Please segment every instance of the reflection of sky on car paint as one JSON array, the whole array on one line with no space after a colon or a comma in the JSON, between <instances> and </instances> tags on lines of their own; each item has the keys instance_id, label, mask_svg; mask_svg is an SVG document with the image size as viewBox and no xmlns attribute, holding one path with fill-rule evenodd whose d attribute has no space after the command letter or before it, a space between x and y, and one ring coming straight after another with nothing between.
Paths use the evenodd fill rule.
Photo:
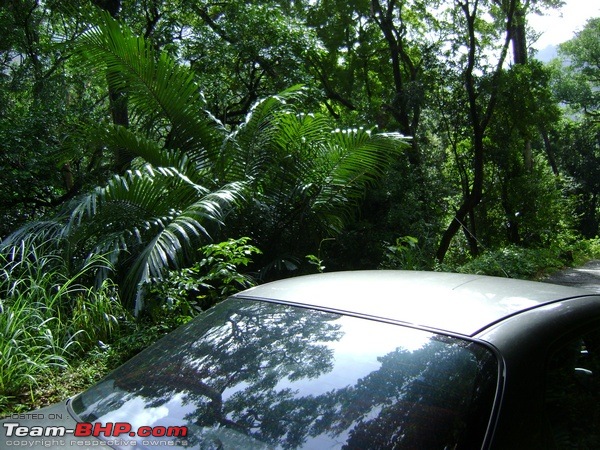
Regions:
<instances>
[{"instance_id":1,"label":"reflection of sky on car paint","mask_svg":"<svg viewBox=\"0 0 600 450\"><path fill-rule=\"evenodd\" d=\"M163 426L167 427L172 426L181 426L186 425L185 415L192 413L195 409L194 403L186 403L186 393L176 393L167 403L154 407L149 405L144 397L136 396L130 396L119 409L110 412L98 418L97 421L103 424L121 422L127 422L132 426L132 430L137 431L139 427L146 426ZM152 437L151 440L156 441L172 441L173 437ZM121 437L125 440L133 439L140 441L141 438L135 437L129 437L125 435ZM89 406L93 408L94 404Z\"/></svg>"},{"instance_id":2,"label":"reflection of sky on car paint","mask_svg":"<svg viewBox=\"0 0 600 450\"><path fill-rule=\"evenodd\" d=\"M335 323L342 326L343 337L338 341L322 343L333 350L335 363L333 369L317 378L316 382L307 378L294 382L294 387L302 393L297 396L302 397L312 395L317 396L347 386L354 386L359 379L379 369L381 363L377 358L400 349L412 352L423 347L432 338L430 333L402 326L346 316L342 316ZM306 447L315 449L338 448L347 442L350 430L356 426L353 422L349 428L341 432L336 436L323 435L307 438ZM367 421L378 416L383 406L376 404L373 409L363 417L363 421ZM291 383L285 378L278 383L274 390L285 389Z\"/></svg>"},{"instance_id":3,"label":"reflection of sky on car paint","mask_svg":"<svg viewBox=\"0 0 600 450\"><path fill-rule=\"evenodd\" d=\"M347 316L342 316L331 322L341 326L342 337L338 341L316 342L329 348L334 352L334 365L332 370L321 375L315 379L306 377L292 382L286 377L279 381L274 388L274 392L289 388L293 388L296 398L311 396L317 396L347 386L355 385L358 380L379 369L381 364L377 357L393 352L397 349L401 349L412 352L423 347L432 338L430 333L402 326ZM349 431L356 425L352 424L349 429L342 432L336 436L321 435L307 438L306 447L322 449L331 448L338 448L347 441ZM243 382L224 390L223 395L224 400L250 386L247 382ZM378 415L382 407L378 404L363 420L368 420Z\"/></svg>"},{"instance_id":4,"label":"reflection of sky on car paint","mask_svg":"<svg viewBox=\"0 0 600 450\"><path fill-rule=\"evenodd\" d=\"M393 324L388 324L377 321L360 319L349 316L340 316L334 323L341 326L342 338L336 341L319 343L328 347L334 352L334 366L332 370L323 374L317 378L318 382L311 378L293 381L294 388L303 393L298 396L319 395L341 386L352 385L359 379L377 369L380 365L377 357L394 351L399 348L409 351L413 351L423 347L430 340L431 334L427 332ZM224 399L249 387L248 383L242 382L226 389L223 393ZM288 388L292 384L286 376L275 387L275 391Z\"/></svg>"},{"instance_id":5,"label":"reflection of sky on car paint","mask_svg":"<svg viewBox=\"0 0 600 450\"><path fill-rule=\"evenodd\" d=\"M338 340L323 342L314 342L329 347L334 353L334 365L332 370L321 375L315 379L306 377L292 382L286 377L279 381L273 390L278 391L292 387L296 398L321 395L348 386L354 386L359 379L379 369L381 363L377 358L400 349L412 352L421 348L428 343L432 335L431 333L393 324L384 323L373 320L366 320L343 315L331 322L341 326L342 337ZM308 448L320 449L339 448L346 443L350 431L356 424L351 424L349 428L334 436L321 434L315 437L308 437L304 445ZM248 383L243 382L224 390L223 395L224 401L232 395L249 387ZM363 417L364 421L377 417L382 408L381 404L376 406L370 412Z\"/></svg>"},{"instance_id":6,"label":"reflection of sky on car paint","mask_svg":"<svg viewBox=\"0 0 600 450\"><path fill-rule=\"evenodd\" d=\"M334 366L332 370L323 374L317 378L318 383L313 379L306 378L293 382L294 387L302 392L301 396L312 395L319 395L341 387L355 384L357 380L378 369L381 364L377 358L399 349L413 351L423 347L431 337L430 333L392 324L387 324L376 321L360 319L347 316L342 316L334 322L342 327L343 336L340 340L322 343L334 352ZM290 380L286 377L275 386L275 390L283 389L290 386Z\"/></svg>"}]
</instances>

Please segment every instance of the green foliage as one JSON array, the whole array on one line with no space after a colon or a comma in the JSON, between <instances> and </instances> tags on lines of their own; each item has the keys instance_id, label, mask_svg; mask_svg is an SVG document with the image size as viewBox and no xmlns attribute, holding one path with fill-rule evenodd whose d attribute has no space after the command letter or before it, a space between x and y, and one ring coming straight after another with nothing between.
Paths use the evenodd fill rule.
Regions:
<instances>
[{"instance_id":1,"label":"green foliage","mask_svg":"<svg viewBox=\"0 0 600 450\"><path fill-rule=\"evenodd\" d=\"M600 212L598 206L598 200L600 196L600 142L598 138L600 131L600 124L590 119L579 121L565 120L557 130L557 146L560 150L556 156L566 174L570 177L571 190L577 199L575 211L576 229L586 238L593 238L599 234Z\"/></svg>"},{"instance_id":2,"label":"green foliage","mask_svg":"<svg viewBox=\"0 0 600 450\"><path fill-rule=\"evenodd\" d=\"M552 71L536 60L532 60L526 64L517 64L502 72L498 80L500 92L494 120L491 125L490 135L497 144L501 139L514 141L518 139L530 139L536 137L540 126L548 128L560 119L560 111L550 85ZM507 151L516 151L506 147L495 149L491 157L500 164Z\"/></svg>"},{"instance_id":3,"label":"green foliage","mask_svg":"<svg viewBox=\"0 0 600 450\"><path fill-rule=\"evenodd\" d=\"M88 288L76 296L71 307L71 316L68 320L68 327L76 337L76 341L82 349L88 349L99 343L101 345L112 340L114 336L118 335L120 326L125 314L117 297L116 286L112 285L109 280L104 280L102 285L96 290Z\"/></svg>"},{"instance_id":4,"label":"green foliage","mask_svg":"<svg viewBox=\"0 0 600 450\"><path fill-rule=\"evenodd\" d=\"M565 259L568 265L577 266L593 259L600 259L600 238L596 237L591 239L583 239L579 238L569 243L565 248L567 249L562 253L567 255L569 259Z\"/></svg>"},{"instance_id":5,"label":"green foliage","mask_svg":"<svg viewBox=\"0 0 600 450\"><path fill-rule=\"evenodd\" d=\"M335 130L325 116L301 114L289 103L300 96L302 89L295 87L257 102L242 124L234 131L229 130L203 111L204 102L191 72L164 53L157 54L151 44L105 14L98 25L85 33L75 48L89 67L106 76L113 91L126 90L132 118L132 127L102 126L94 133L98 142L136 156L131 171L113 176L107 184L76 200L53 220L27 226L12 235L3 245L7 248L32 233L55 236L68 259L82 263L90 255L104 254L116 268L115 280L120 284L122 299L138 313L143 307L142 283L152 278L161 278L168 270L186 266L197 259L196 248L219 235L226 218L243 198L249 199L238 220L241 226L228 232L232 235L251 235L270 254L278 254L291 234L308 242L339 232L353 216L367 188L379 179L391 161L404 145L398 134L376 134L364 129ZM300 241L304 249L293 248L292 254L306 254L306 243ZM110 274L106 271L99 271L97 284Z\"/></svg>"},{"instance_id":6,"label":"green foliage","mask_svg":"<svg viewBox=\"0 0 600 450\"><path fill-rule=\"evenodd\" d=\"M54 2L17 1L9 0L0 6L0 26L3 31L0 40L0 165L3 175L0 179L0 214L4 219L0 226L0 237L4 237L19 225L38 218L73 195L84 186L95 185L106 176L103 165L106 161L101 150L78 138L77 130L102 121L107 117L103 108L106 103L98 99L98 87L90 82L88 74L73 64L66 54L69 41L81 33L82 21L70 16ZM90 10L92 2L78 2L77 8L80 18ZM67 2L74 8L73 2Z\"/></svg>"},{"instance_id":7,"label":"green foliage","mask_svg":"<svg viewBox=\"0 0 600 450\"><path fill-rule=\"evenodd\" d=\"M538 279L547 274L568 266L577 266L590 260L600 258L600 242L599 238L591 239L582 239L575 235L563 235L556 236L552 245L539 248L524 248L520 246L512 245L495 250L489 250L465 263L453 263L448 259L444 265L438 266L435 270L453 271L463 273L471 273L522 279Z\"/></svg>"},{"instance_id":8,"label":"green foliage","mask_svg":"<svg viewBox=\"0 0 600 450\"><path fill-rule=\"evenodd\" d=\"M314 253L324 239L338 236L347 225L353 222L368 190L382 180L389 166L407 145L404 139L396 133L374 133L361 127L343 130L334 127L331 120L321 114L303 114L290 104L284 103L285 97L278 95L257 104L243 125L236 131L234 145L239 146L236 160L251 178L252 200L245 205L240 216L241 222L233 223L239 234L251 236L265 254L259 263L263 267L262 276L272 278L293 270L299 270L303 255Z\"/></svg>"},{"instance_id":9,"label":"green foliage","mask_svg":"<svg viewBox=\"0 0 600 450\"><path fill-rule=\"evenodd\" d=\"M195 276L197 287L206 290L206 294L202 294L198 297L204 308L211 306L217 302L224 299L230 295L255 284L253 278L239 272L242 267L246 267L252 262L252 255L262 253L259 249L248 243L250 239L245 237L236 240L232 239L216 244L211 244L200 249L204 257L190 269L190 274Z\"/></svg>"},{"instance_id":10,"label":"green foliage","mask_svg":"<svg viewBox=\"0 0 600 450\"><path fill-rule=\"evenodd\" d=\"M165 52L157 53L151 43L141 37L134 36L131 30L113 19L107 14L103 14L97 26L85 32L78 41L76 47L76 55L81 56L80 60L93 70L106 75L109 87L118 92L126 91L129 112L142 130L148 130L150 134L163 133L165 148L186 152L194 150L198 157L209 158L214 157L215 145L219 140L218 134L214 133L214 124L206 120L206 116L202 114L205 104L192 74L186 67L179 64Z\"/></svg>"},{"instance_id":11,"label":"green foliage","mask_svg":"<svg viewBox=\"0 0 600 450\"><path fill-rule=\"evenodd\" d=\"M481 230L478 234L478 238L482 244L482 248L500 248L512 244L528 247L549 247L559 243L564 236L572 235L576 225L576 218L573 213L577 200L572 191L573 186L568 178L555 176L546 165L537 158L531 171L518 171L510 175L498 171L496 177L491 177L487 189L487 198L477 213L478 224Z\"/></svg>"},{"instance_id":12,"label":"green foliage","mask_svg":"<svg viewBox=\"0 0 600 450\"><path fill-rule=\"evenodd\" d=\"M136 169L112 177L106 185L79 199L54 221L33 225L37 234L47 234L49 229L55 230L54 238L60 240L66 258L84 262L88 254L105 255L117 269L117 279L122 288L122 296L126 303L142 309L139 285L150 277L159 277L170 266L176 267L189 260L195 246L209 234L209 229L220 224L226 208L239 199L243 185L233 183L212 190L201 185L199 180L212 186L218 181L204 172L220 145L220 139L215 122L202 112L203 102L191 73L164 54L157 58L150 44L130 32L105 14L100 24L83 35L76 48L93 69L105 73L112 89L127 89L129 105L137 123L135 128L127 129L117 126L96 128L96 139L104 145L124 148L131 154L144 158ZM26 226L3 243L7 249L35 230ZM97 272L99 284L110 274L107 270Z\"/></svg>"},{"instance_id":13,"label":"green foliage","mask_svg":"<svg viewBox=\"0 0 600 450\"><path fill-rule=\"evenodd\" d=\"M312 254L305 255L309 265L314 266L318 273L322 273L325 271L326 267L322 258L323 250L323 244L329 241L335 241L335 238L324 238L319 244L318 250L316 255Z\"/></svg>"},{"instance_id":14,"label":"green foliage","mask_svg":"<svg viewBox=\"0 0 600 450\"><path fill-rule=\"evenodd\" d=\"M86 287L79 283L89 273L106 266L107 261L99 256L93 258L73 277L66 276L64 261L58 256L39 251L40 249L22 242L20 247L14 248L13 252L1 255L2 263L0 281L0 355L2 362L0 369L0 398L5 398L33 385L38 377L45 375L58 368L66 368L69 360L96 345L99 340L110 340L118 330L119 324L118 319L123 313L113 285L105 281L98 289Z\"/></svg>"},{"instance_id":15,"label":"green foliage","mask_svg":"<svg viewBox=\"0 0 600 450\"><path fill-rule=\"evenodd\" d=\"M307 260L310 265L314 266L316 270L319 274L324 272L326 267L324 266L323 261L318 256L311 254L307 255L306 256Z\"/></svg>"},{"instance_id":16,"label":"green foliage","mask_svg":"<svg viewBox=\"0 0 600 450\"><path fill-rule=\"evenodd\" d=\"M556 270L564 266L564 261L561 260L561 255L557 248L545 249L531 249L514 246L510 246L501 249L487 252L467 263L456 268L456 271L462 273L470 273L502 277L524 279L533 279L538 277L548 271Z\"/></svg>"},{"instance_id":17,"label":"green foliage","mask_svg":"<svg viewBox=\"0 0 600 450\"><path fill-rule=\"evenodd\" d=\"M121 365L143 350L147 348L155 342L179 326L187 322L191 319L191 315L182 311L176 307L169 309L164 309L160 317L154 317L147 315L139 317L134 321L130 321L125 323L118 338L114 340L111 344L104 347L98 357L99 361L102 365L101 369L105 374Z\"/></svg>"},{"instance_id":18,"label":"green foliage","mask_svg":"<svg viewBox=\"0 0 600 450\"><path fill-rule=\"evenodd\" d=\"M210 307L231 295L255 284L254 278L240 271L252 262L252 256L261 253L259 249L249 243L250 239L246 237L203 246L199 252L204 256L190 267L170 272L166 278L148 283L145 287L147 291L148 313L154 323L170 323L175 326L186 322L199 311Z\"/></svg>"},{"instance_id":19,"label":"green foliage","mask_svg":"<svg viewBox=\"0 0 600 450\"><path fill-rule=\"evenodd\" d=\"M34 377L47 373L54 367L64 367L67 363L63 356L69 346L70 342L63 346L58 342L53 334L52 317L47 319L38 310L35 304L31 305L22 297L9 303L3 300L2 311L0 318L0 355L2 359L2 366L0 370L0 399L23 388L36 382Z\"/></svg>"},{"instance_id":20,"label":"green foliage","mask_svg":"<svg viewBox=\"0 0 600 450\"><path fill-rule=\"evenodd\" d=\"M386 243L383 260L380 267L384 269L421 270L426 269L431 263L423 252L419 245L419 240L412 236L404 236L396 239L394 246Z\"/></svg>"},{"instance_id":21,"label":"green foliage","mask_svg":"<svg viewBox=\"0 0 600 450\"><path fill-rule=\"evenodd\" d=\"M576 33L575 37L559 46L559 53L562 58L562 68L556 72L556 86L558 95L560 99L587 115L597 118L600 114L600 17L589 19L583 29Z\"/></svg>"},{"instance_id":22,"label":"green foliage","mask_svg":"<svg viewBox=\"0 0 600 450\"><path fill-rule=\"evenodd\" d=\"M181 8L188 14L183 24L193 30L180 47L181 54L190 61L190 66L198 78L212 113L224 123L233 125L241 122L256 99L266 97L297 84L309 84L312 80L308 71L308 55L318 50L320 46L315 29L307 27L302 18L306 13L303 6L267 1L263 2L222 2L218 3L194 2Z\"/></svg>"}]
</instances>

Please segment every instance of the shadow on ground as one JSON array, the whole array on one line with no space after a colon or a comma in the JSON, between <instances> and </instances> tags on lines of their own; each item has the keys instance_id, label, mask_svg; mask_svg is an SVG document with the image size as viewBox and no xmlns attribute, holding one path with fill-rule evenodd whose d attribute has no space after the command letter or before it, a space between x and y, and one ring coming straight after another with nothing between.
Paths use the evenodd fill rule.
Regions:
<instances>
[{"instance_id":1,"label":"shadow on ground","mask_svg":"<svg viewBox=\"0 0 600 450\"><path fill-rule=\"evenodd\" d=\"M600 293L600 260L593 260L580 267L567 269L558 272L541 281L545 282L581 288L597 293Z\"/></svg>"}]
</instances>

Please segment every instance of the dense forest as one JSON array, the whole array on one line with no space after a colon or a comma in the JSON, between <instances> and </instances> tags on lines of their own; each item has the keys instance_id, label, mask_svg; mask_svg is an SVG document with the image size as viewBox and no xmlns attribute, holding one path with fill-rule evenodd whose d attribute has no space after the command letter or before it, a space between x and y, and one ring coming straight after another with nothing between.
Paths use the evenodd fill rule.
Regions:
<instances>
[{"instance_id":1,"label":"dense forest","mask_svg":"<svg viewBox=\"0 0 600 450\"><path fill-rule=\"evenodd\" d=\"M0 406L15 409L40 377L61 377L64 369L80 363L75 389L160 335L232 292L254 283L319 271L386 268L469 271L526 278L590 255L598 248L600 170L600 18L590 18L584 28L559 48L559 57L548 63L539 62L531 45L537 38L527 19L560 6L560 0L267 0L246 2L194 0L3 0L0 4L0 252L0 356Z\"/></svg>"}]
</instances>

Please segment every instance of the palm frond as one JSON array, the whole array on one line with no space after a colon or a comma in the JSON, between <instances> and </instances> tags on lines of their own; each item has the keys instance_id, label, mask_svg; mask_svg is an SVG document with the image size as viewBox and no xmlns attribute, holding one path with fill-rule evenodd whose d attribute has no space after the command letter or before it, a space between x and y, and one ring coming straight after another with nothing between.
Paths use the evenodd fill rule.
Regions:
<instances>
[{"instance_id":1,"label":"palm frond","mask_svg":"<svg viewBox=\"0 0 600 450\"><path fill-rule=\"evenodd\" d=\"M141 285L151 278L161 277L167 269L180 267L190 260L189 256L197 247L202 239L211 239L211 234L207 227L211 225L222 224L229 207L241 199L245 187L243 183L232 183L219 190L209 193L183 209L164 226L139 254L131 266L124 284L124 298L135 299L135 310L139 311L143 306Z\"/></svg>"},{"instance_id":2,"label":"palm frond","mask_svg":"<svg viewBox=\"0 0 600 450\"><path fill-rule=\"evenodd\" d=\"M141 159L141 167L145 167L149 164L155 167L173 167L196 183L208 181L212 181L212 177L207 176L207 172L205 167L198 167L184 152L174 149L165 149L159 142L140 133L125 127L116 125L97 129L96 137L106 145L125 149L131 154Z\"/></svg>"},{"instance_id":3,"label":"palm frond","mask_svg":"<svg viewBox=\"0 0 600 450\"><path fill-rule=\"evenodd\" d=\"M57 241L63 233L65 221L63 216L58 216L51 219L34 221L27 223L9 235L0 242L0 254L8 255L15 252L19 247L25 243L32 244L30 245L39 249L39 245L52 243L56 244Z\"/></svg>"},{"instance_id":4,"label":"palm frond","mask_svg":"<svg viewBox=\"0 0 600 450\"><path fill-rule=\"evenodd\" d=\"M191 254L202 240L210 239L211 231L220 227L229 208L239 202L243 195L244 183L232 183L214 192L193 182L185 174L174 168L154 167L148 164L139 170L131 170L123 175L115 175L104 187L100 187L82 198L73 210L65 228L64 233L77 258L84 261L87 255L102 255L124 274L123 297L126 301L136 296L139 283L146 280L146 276L161 276L167 267L179 267L183 261L189 261Z\"/></svg>"},{"instance_id":5,"label":"palm frond","mask_svg":"<svg viewBox=\"0 0 600 450\"><path fill-rule=\"evenodd\" d=\"M119 259L123 260L122 252L136 253L136 248L158 233L179 214L180 210L209 193L207 189L194 183L174 168L156 168L148 165L141 170L129 171L123 176L115 175L105 187L100 187L82 198L73 210L65 230L74 252L85 252L105 254L114 264ZM206 221L213 220L219 223L219 218L206 217Z\"/></svg>"},{"instance_id":6,"label":"palm frond","mask_svg":"<svg viewBox=\"0 0 600 450\"><path fill-rule=\"evenodd\" d=\"M391 163L408 145L404 136L396 133L373 134L360 128L350 130L337 130L331 134L333 138L324 149L319 163L320 167L327 169L319 175L322 177L321 188L313 203L312 208L315 213L323 218L323 223L329 224L331 232L339 232L341 227L352 215L358 203L364 196L367 188L382 178Z\"/></svg>"},{"instance_id":7,"label":"palm frond","mask_svg":"<svg viewBox=\"0 0 600 450\"><path fill-rule=\"evenodd\" d=\"M80 39L76 47L76 52L87 65L105 74L109 84L114 90L127 93L128 103L132 116L142 117L149 123L159 124L161 118L167 121L168 133L165 146L170 149L177 149L187 152L200 152L211 159L217 156L210 152L219 145L221 138L216 131L217 128L208 115L203 113L205 105L199 89L190 70L180 65L165 53L157 55L152 45L141 37L135 37L128 28L104 13L98 25L87 31Z\"/></svg>"},{"instance_id":8,"label":"palm frond","mask_svg":"<svg viewBox=\"0 0 600 450\"><path fill-rule=\"evenodd\" d=\"M280 116L296 111L290 103L304 94L303 86L296 85L276 95L270 96L255 103L246 117L244 122L232 133L226 139L223 144L218 170L224 180L239 180L251 178L255 179L272 168L271 163L279 157L275 153L274 141L279 133L279 122Z\"/></svg>"}]
</instances>

